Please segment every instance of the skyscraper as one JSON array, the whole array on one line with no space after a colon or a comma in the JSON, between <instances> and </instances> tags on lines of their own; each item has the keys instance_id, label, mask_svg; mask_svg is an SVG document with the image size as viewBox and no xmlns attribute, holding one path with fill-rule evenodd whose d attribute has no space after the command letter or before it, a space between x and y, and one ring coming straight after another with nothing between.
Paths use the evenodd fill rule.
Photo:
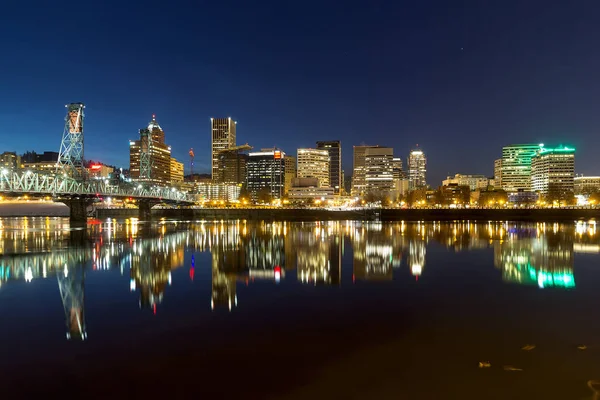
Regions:
<instances>
[{"instance_id":1,"label":"skyscraper","mask_svg":"<svg viewBox=\"0 0 600 400\"><path fill-rule=\"evenodd\" d=\"M212 162L211 167L212 175L212 179L216 181L218 174L218 153L224 150L226 150L236 145L236 128L237 122L228 117L229 118L211 118L211 138Z\"/></svg>"},{"instance_id":2,"label":"skyscraper","mask_svg":"<svg viewBox=\"0 0 600 400\"><path fill-rule=\"evenodd\" d=\"M380 147L378 146L361 145L359 146L353 146L353 166L352 187L351 192L353 196L359 196L363 194L366 188L365 171L365 153L366 149Z\"/></svg>"},{"instance_id":3,"label":"skyscraper","mask_svg":"<svg viewBox=\"0 0 600 400\"><path fill-rule=\"evenodd\" d=\"M247 188L253 200L257 200L263 192L269 195L274 199L280 199L284 193L285 173L285 166L284 162L285 152L272 148L274 149L263 149L259 152L253 152L249 153L247 165Z\"/></svg>"},{"instance_id":4,"label":"skyscraper","mask_svg":"<svg viewBox=\"0 0 600 400\"><path fill-rule=\"evenodd\" d=\"M494 185L497 189L502 187L502 159L496 159L494 163Z\"/></svg>"},{"instance_id":5,"label":"skyscraper","mask_svg":"<svg viewBox=\"0 0 600 400\"><path fill-rule=\"evenodd\" d=\"M156 120L155 115L153 115L148 127L140 130L140 139L136 141L130 141L130 175L133 180L166 184L170 182L171 162L171 147L165 144L165 133Z\"/></svg>"},{"instance_id":6,"label":"skyscraper","mask_svg":"<svg viewBox=\"0 0 600 400\"><path fill-rule=\"evenodd\" d=\"M573 196L574 192L574 167L575 149L563 146L555 148L546 148L542 146L532 158L531 171L531 182L532 190L540 193L545 196L550 200L560 200L567 199Z\"/></svg>"},{"instance_id":7,"label":"skyscraper","mask_svg":"<svg viewBox=\"0 0 600 400\"><path fill-rule=\"evenodd\" d=\"M334 141L316 141L317 149L327 150L329 153L329 186L334 188L334 194L339 194L343 189L342 185L343 179L342 175L341 154L341 142L338 140Z\"/></svg>"},{"instance_id":8,"label":"skyscraper","mask_svg":"<svg viewBox=\"0 0 600 400\"><path fill-rule=\"evenodd\" d=\"M216 176L213 176L213 182L218 183L242 185L246 180L246 171L248 158L248 154L243 152L252 148L247 145L242 146L237 146L221 151L217 153L217 172Z\"/></svg>"},{"instance_id":9,"label":"skyscraper","mask_svg":"<svg viewBox=\"0 0 600 400\"><path fill-rule=\"evenodd\" d=\"M375 148L367 148L365 151L365 172L366 192L389 194L394 190L393 171L394 164L393 149L389 147L377 147Z\"/></svg>"},{"instance_id":10,"label":"skyscraper","mask_svg":"<svg viewBox=\"0 0 600 400\"><path fill-rule=\"evenodd\" d=\"M409 155L408 163L409 183L409 189L413 190L426 187L427 186L426 179L426 171L427 159L424 153L421 149L418 148L411 151Z\"/></svg>"},{"instance_id":11,"label":"skyscraper","mask_svg":"<svg viewBox=\"0 0 600 400\"><path fill-rule=\"evenodd\" d=\"M293 179L297 177L297 162L296 157L292 156L284 155L284 165L285 169L284 178L284 194L287 195L292 186Z\"/></svg>"},{"instance_id":12,"label":"skyscraper","mask_svg":"<svg viewBox=\"0 0 600 400\"><path fill-rule=\"evenodd\" d=\"M329 179L330 175L329 163L329 154L328 150L324 150L305 148L301 148L297 150L297 168L296 173L298 178L318 178L320 187L330 187L330 183Z\"/></svg>"},{"instance_id":13,"label":"skyscraper","mask_svg":"<svg viewBox=\"0 0 600 400\"><path fill-rule=\"evenodd\" d=\"M532 159L543 145L533 144L515 144L503 147L502 153L501 176L502 188L509 193L520 191L531 191L531 163Z\"/></svg>"}]
</instances>

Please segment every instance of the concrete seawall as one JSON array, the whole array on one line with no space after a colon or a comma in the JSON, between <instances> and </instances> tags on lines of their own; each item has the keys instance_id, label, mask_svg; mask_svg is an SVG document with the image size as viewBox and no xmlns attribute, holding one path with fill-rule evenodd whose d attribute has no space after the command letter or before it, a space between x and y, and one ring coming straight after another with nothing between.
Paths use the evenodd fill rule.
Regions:
<instances>
[{"instance_id":1,"label":"concrete seawall","mask_svg":"<svg viewBox=\"0 0 600 400\"><path fill-rule=\"evenodd\" d=\"M222 220L232 219L265 220L308 221L344 220L417 221L442 221L465 220L479 221L502 220L533 222L537 221L554 222L595 219L600 220L600 209L404 209L374 209L343 211L334 211L315 209L247 209L201 208L203 209L152 209L152 218L159 218L189 220ZM138 217L137 209L98 209L98 218L117 218Z\"/></svg>"}]
</instances>

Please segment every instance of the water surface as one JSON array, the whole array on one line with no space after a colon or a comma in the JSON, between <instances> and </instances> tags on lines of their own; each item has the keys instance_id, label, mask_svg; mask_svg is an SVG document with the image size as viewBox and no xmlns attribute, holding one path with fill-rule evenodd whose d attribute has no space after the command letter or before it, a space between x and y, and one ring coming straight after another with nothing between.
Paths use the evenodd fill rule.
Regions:
<instances>
[{"instance_id":1,"label":"water surface","mask_svg":"<svg viewBox=\"0 0 600 400\"><path fill-rule=\"evenodd\" d=\"M341 222L307 223L223 221L185 222L94 221L82 229L72 229L65 218L5 218L0 220L0 341L4 344L0 364L6 391L16 397L72 391L80 396L103 398L108 395L142 397L162 392L175 396L203 396L261 398L328 398L593 399L590 380L600 379L600 240L594 221L565 224L521 224L506 222L405 223Z\"/></svg>"}]
</instances>

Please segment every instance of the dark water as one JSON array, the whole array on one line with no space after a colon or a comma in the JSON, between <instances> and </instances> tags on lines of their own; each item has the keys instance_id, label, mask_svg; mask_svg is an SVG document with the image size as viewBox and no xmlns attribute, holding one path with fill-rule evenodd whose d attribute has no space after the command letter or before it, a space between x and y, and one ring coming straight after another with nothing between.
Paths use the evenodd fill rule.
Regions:
<instances>
[{"instance_id":1,"label":"dark water","mask_svg":"<svg viewBox=\"0 0 600 400\"><path fill-rule=\"evenodd\" d=\"M11 218L0 220L0 371L4 398L29 398L35 395L65 395L92 398L139 398L151 396L232 398L481 399L592 399L600 378L600 236L593 221L563 224L468 223L391 224L350 222L305 223L173 222L102 221L90 224L84 229L70 229L67 220L47 218Z\"/></svg>"}]
</instances>

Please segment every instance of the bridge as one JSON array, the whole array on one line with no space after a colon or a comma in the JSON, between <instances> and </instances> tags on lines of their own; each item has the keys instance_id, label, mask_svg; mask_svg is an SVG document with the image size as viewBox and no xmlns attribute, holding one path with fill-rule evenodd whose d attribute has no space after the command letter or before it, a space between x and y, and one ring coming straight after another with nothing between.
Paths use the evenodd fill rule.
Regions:
<instances>
[{"instance_id":1,"label":"bridge","mask_svg":"<svg viewBox=\"0 0 600 400\"><path fill-rule=\"evenodd\" d=\"M15 195L50 196L54 201L66 204L70 210L70 222L85 222L87 218L87 207L93 203L101 200L105 197L120 198L132 198L137 201L141 220L150 220L150 210L153 205L160 203L177 203L189 205L195 203L195 196L190 194L175 187L171 187L153 182L151 174L151 146L143 146L141 158L149 164L141 167L145 172L145 176L141 177L140 182L124 182L112 183L106 180L98 179L88 179L84 164L84 144L83 127L84 117L83 110L85 106L81 103L72 103L66 106L68 110L56 169L54 173L41 172L26 170L12 170L4 169L0 170L0 194Z\"/></svg>"}]
</instances>

